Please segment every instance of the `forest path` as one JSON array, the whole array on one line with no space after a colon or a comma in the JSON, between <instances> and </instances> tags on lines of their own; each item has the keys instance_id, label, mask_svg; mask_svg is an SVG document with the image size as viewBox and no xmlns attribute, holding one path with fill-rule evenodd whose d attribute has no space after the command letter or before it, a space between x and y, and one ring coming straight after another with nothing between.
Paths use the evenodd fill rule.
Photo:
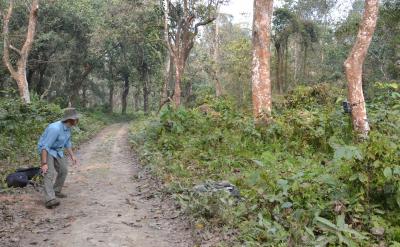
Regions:
<instances>
[{"instance_id":1,"label":"forest path","mask_svg":"<svg viewBox=\"0 0 400 247\"><path fill-rule=\"evenodd\" d=\"M131 247L136 246L140 247L187 246L193 246L187 224L181 220L171 202L164 198L154 187L154 182L147 173L140 168L131 151L128 142L128 124L114 124L106 128L93 139L82 145L77 155L81 165L77 167L69 166L69 174L63 192L69 196L61 201L61 206L51 210L44 208L42 196L39 192L25 196L23 206L25 211L29 211L31 223L26 225L23 235L14 240L17 246L42 246L71 247L82 246L86 247L99 246Z\"/></svg>"}]
</instances>

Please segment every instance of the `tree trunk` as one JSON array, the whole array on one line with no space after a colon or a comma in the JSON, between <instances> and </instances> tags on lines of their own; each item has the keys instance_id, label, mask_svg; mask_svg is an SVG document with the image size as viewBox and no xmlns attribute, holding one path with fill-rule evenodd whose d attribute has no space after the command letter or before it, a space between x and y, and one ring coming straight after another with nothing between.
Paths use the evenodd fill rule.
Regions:
<instances>
[{"instance_id":1,"label":"tree trunk","mask_svg":"<svg viewBox=\"0 0 400 247\"><path fill-rule=\"evenodd\" d=\"M347 59L344 64L345 68L346 76L348 83L348 99L352 109L352 121L354 130L364 135L367 135L369 131L369 127L362 86L362 74L364 61L375 30L378 16L379 4L379 0L365 0L365 9L362 21L358 33L356 41Z\"/></svg>"},{"instance_id":2,"label":"tree trunk","mask_svg":"<svg viewBox=\"0 0 400 247\"><path fill-rule=\"evenodd\" d=\"M136 90L134 96L134 108L137 113L140 109L140 92L136 87Z\"/></svg>"},{"instance_id":3,"label":"tree trunk","mask_svg":"<svg viewBox=\"0 0 400 247\"><path fill-rule=\"evenodd\" d=\"M109 113L113 113L114 103L114 84L112 83L110 83L109 88Z\"/></svg>"},{"instance_id":4,"label":"tree trunk","mask_svg":"<svg viewBox=\"0 0 400 247\"><path fill-rule=\"evenodd\" d=\"M276 89L281 95L283 92L283 88L284 72L284 48L281 43L275 43L276 55Z\"/></svg>"},{"instance_id":5,"label":"tree trunk","mask_svg":"<svg viewBox=\"0 0 400 247\"><path fill-rule=\"evenodd\" d=\"M175 83L173 99L175 106L176 107L180 106L181 102L181 81L182 73L184 69L183 68L182 62L180 60L182 59L179 57L175 57Z\"/></svg>"},{"instance_id":6,"label":"tree trunk","mask_svg":"<svg viewBox=\"0 0 400 247\"><path fill-rule=\"evenodd\" d=\"M114 82L112 81L114 76L110 75L109 84L108 82L109 90L109 101L108 99L109 105L109 113L113 113L114 105L114 93L115 89ZM110 72L112 71L111 69Z\"/></svg>"},{"instance_id":7,"label":"tree trunk","mask_svg":"<svg viewBox=\"0 0 400 247\"><path fill-rule=\"evenodd\" d=\"M169 54L167 54L167 58L165 64L165 69L164 80L161 95L160 103L160 107L162 107L168 100L168 87L170 80L170 75L171 73L173 60Z\"/></svg>"},{"instance_id":8,"label":"tree trunk","mask_svg":"<svg viewBox=\"0 0 400 247\"><path fill-rule=\"evenodd\" d=\"M191 81L188 81L188 83L187 87L185 91L186 91L185 96L186 100L186 104L189 104L192 98L193 94L193 85Z\"/></svg>"},{"instance_id":9,"label":"tree trunk","mask_svg":"<svg viewBox=\"0 0 400 247\"><path fill-rule=\"evenodd\" d=\"M16 77L13 77L17 82L18 87L20 96L22 99L24 103L30 103L30 96L27 79L26 76L26 72L22 71L20 71L17 75Z\"/></svg>"},{"instance_id":10,"label":"tree trunk","mask_svg":"<svg viewBox=\"0 0 400 247\"><path fill-rule=\"evenodd\" d=\"M38 95L42 95L43 94L45 89L44 88L44 78L47 68L47 66L45 65L39 67L39 77L38 82L36 86L36 92Z\"/></svg>"},{"instance_id":11,"label":"tree trunk","mask_svg":"<svg viewBox=\"0 0 400 247\"><path fill-rule=\"evenodd\" d=\"M303 69L302 67L303 73L303 80L305 81L307 77L307 67L308 51L308 46L306 46L308 45L304 46L303 64Z\"/></svg>"},{"instance_id":12,"label":"tree trunk","mask_svg":"<svg viewBox=\"0 0 400 247\"><path fill-rule=\"evenodd\" d=\"M279 44L277 43L275 43L276 57L276 66L275 71L276 73L275 78L276 76L275 81L275 88L273 88L279 92L279 87L280 81L279 83L280 73L281 75L280 69L279 67L281 63L280 60Z\"/></svg>"},{"instance_id":13,"label":"tree trunk","mask_svg":"<svg viewBox=\"0 0 400 247\"><path fill-rule=\"evenodd\" d=\"M164 38L170 55L173 57L175 66L175 83L173 99L176 108L181 105L181 83L187 59L193 47L195 39L199 31L199 27L204 26L214 21L216 17L212 17L200 21L195 24L196 16L191 13L191 8L194 6L186 0L183 0L183 15L176 21L177 25L173 30L170 30L169 25L169 9L172 4L170 0L165 0L164 9ZM212 1L210 1L208 6L211 6ZM170 36L172 33L173 39Z\"/></svg>"},{"instance_id":14,"label":"tree trunk","mask_svg":"<svg viewBox=\"0 0 400 247\"><path fill-rule=\"evenodd\" d=\"M215 87L216 97L220 97L222 94L222 87L219 78L219 44L220 40L219 36L219 32L218 15L217 18L215 22L215 33L214 37L213 56L213 64Z\"/></svg>"},{"instance_id":15,"label":"tree trunk","mask_svg":"<svg viewBox=\"0 0 400 247\"><path fill-rule=\"evenodd\" d=\"M129 93L129 75L125 73L123 74L124 86L122 96L122 101L121 99L122 107L122 114L126 115L127 103L127 97Z\"/></svg>"},{"instance_id":16,"label":"tree trunk","mask_svg":"<svg viewBox=\"0 0 400 247\"><path fill-rule=\"evenodd\" d=\"M2 91L4 91L5 87L4 83L5 85L5 78L2 76L0 76L0 97L4 96L3 95Z\"/></svg>"},{"instance_id":17,"label":"tree trunk","mask_svg":"<svg viewBox=\"0 0 400 247\"><path fill-rule=\"evenodd\" d=\"M149 71L148 73L147 67L144 72L143 81L143 110L146 114L148 112L149 92L148 85L149 75Z\"/></svg>"},{"instance_id":18,"label":"tree trunk","mask_svg":"<svg viewBox=\"0 0 400 247\"><path fill-rule=\"evenodd\" d=\"M32 88L33 84L32 79L33 78L36 71L34 71L36 70L28 67L27 68L27 76L28 88Z\"/></svg>"},{"instance_id":19,"label":"tree trunk","mask_svg":"<svg viewBox=\"0 0 400 247\"><path fill-rule=\"evenodd\" d=\"M29 16L29 20L27 33L26 38L21 50L18 49L11 45L9 39L9 23L13 12L14 2L13 0L10 0L8 9L7 13L4 17L3 24L4 48L3 53L3 61L10 73L12 78L17 82L18 87L20 96L24 103L30 103L30 96L26 72L27 70L27 65L28 57L32 47L36 30L37 20L38 16L37 15L39 7L39 0L32 0L31 8ZM16 64L17 68L16 70L11 63L9 51L11 49L16 52L19 56Z\"/></svg>"},{"instance_id":20,"label":"tree trunk","mask_svg":"<svg viewBox=\"0 0 400 247\"><path fill-rule=\"evenodd\" d=\"M296 35L296 37L294 41L294 66L293 81L296 85L298 81L298 76L299 54L299 46L298 35Z\"/></svg>"},{"instance_id":21,"label":"tree trunk","mask_svg":"<svg viewBox=\"0 0 400 247\"><path fill-rule=\"evenodd\" d=\"M284 58L285 56L284 63L284 71L283 88L284 93L288 88L288 65L289 55L289 51L288 44L286 44L285 47L285 51Z\"/></svg>"},{"instance_id":22,"label":"tree trunk","mask_svg":"<svg viewBox=\"0 0 400 247\"><path fill-rule=\"evenodd\" d=\"M108 65L108 79L109 97L108 102L109 106L108 111L109 113L113 113L114 105L114 93L115 89L114 80L113 65L113 61L111 58L110 62L106 65L105 63L105 68L103 69L107 70L107 65Z\"/></svg>"},{"instance_id":23,"label":"tree trunk","mask_svg":"<svg viewBox=\"0 0 400 247\"><path fill-rule=\"evenodd\" d=\"M257 123L268 123L271 118L272 105L271 90L270 65L270 56L271 58L270 49L271 27L271 22L273 11L273 0L254 0L253 36L253 51L252 74L252 90L253 114Z\"/></svg>"},{"instance_id":24,"label":"tree trunk","mask_svg":"<svg viewBox=\"0 0 400 247\"><path fill-rule=\"evenodd\" d=\"M283 94L284 80L284 47L281 47L280 54L280 74L279 83L280 81L279 88L279 93L282 94Z\"/></svg>"},{"instance_id":25,"label":"tree trunk","mask_svg":"<svg viewBox=\"0 0 400 247\"><path fill-rule=\"evenodd\" d=\"M83 108L86 108L88 103L87 94L87 88L88 87L84 86L82 88L82 104Z\"/></svg>"}]
</instances>

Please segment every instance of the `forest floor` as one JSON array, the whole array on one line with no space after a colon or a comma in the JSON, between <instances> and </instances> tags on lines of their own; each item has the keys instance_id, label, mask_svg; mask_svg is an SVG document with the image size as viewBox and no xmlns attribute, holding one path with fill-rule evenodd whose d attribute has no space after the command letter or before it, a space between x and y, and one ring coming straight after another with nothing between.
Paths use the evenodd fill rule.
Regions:
<instances>
[{"instance_id":1,"label":"forest floor","mask_svg":"<svg viewBox=\"0 0 400 247\"><path fill-rule=\"evenodd\" d=\"M0 195L0 241L2 247L21 246L53 246L58 247L81 246L114 246L118 247L129 246L158 246L193 246L190 235L190 227L172 201L161 193L162 188L150 175L148 171L139 165L128 143L128 123L109 125L94 138L81 146L77 153L81 165L77 167L69 166L69 174L63 192L69 196L61 201L61 205L54 209L45 209L41 188L34 189L32 186Z\"/></svg>"}]
</instances>

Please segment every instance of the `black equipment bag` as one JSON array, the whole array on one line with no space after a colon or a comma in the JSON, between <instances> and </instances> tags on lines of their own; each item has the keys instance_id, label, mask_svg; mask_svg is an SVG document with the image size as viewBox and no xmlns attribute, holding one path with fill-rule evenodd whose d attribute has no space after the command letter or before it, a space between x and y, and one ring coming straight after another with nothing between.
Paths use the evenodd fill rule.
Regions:
<instances>
[{"instance_id":1,"label":"black equipment bag","mask_svg":"<svg viewBox=\"0 0 400 247\"><path fill-rule=\"evenodd\" d=\"M14 173L8 175L6 179L7 185L9 187L24 187L28 185L31 179L40 174L40 168L36 167L32 167L32 168L23 169L19 169Z\"/></svg>"},{"instance_id":2,"label":"black equipment bag","mask_svg":"<svg viewBox=\"0 0 400 247\"><path fill-rule=\"evenodd\" d=\"M17 172L23 172L27 175L28 179L28 180L32 180L35 176L39 175L41 170L39 167L30 167L32 168L21 169L17 169L16 173Z\"/></svg>"}]
</instances>

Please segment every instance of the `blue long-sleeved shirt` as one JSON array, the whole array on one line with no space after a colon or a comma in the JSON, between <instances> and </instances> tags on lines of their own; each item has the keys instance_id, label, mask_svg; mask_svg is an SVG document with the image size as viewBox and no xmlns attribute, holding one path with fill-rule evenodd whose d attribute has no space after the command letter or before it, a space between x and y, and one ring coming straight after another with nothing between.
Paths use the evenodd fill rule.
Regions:
<instances>
[{"instance_id":1,"label":"blue long-sleeved shirt","mask_svg":"<svg viewBox=\"0 0 400 247\"><path fill-rule=\"evenodd\" d=\"M71 141L71 129L66 126L65 124L60 121L58 121L48 125L41 137L38 143L38 147L39 155L45 148L49 154L56 158L64 156L64 148L69 148L72 146Z\"/></svg>"}]
</instances>

